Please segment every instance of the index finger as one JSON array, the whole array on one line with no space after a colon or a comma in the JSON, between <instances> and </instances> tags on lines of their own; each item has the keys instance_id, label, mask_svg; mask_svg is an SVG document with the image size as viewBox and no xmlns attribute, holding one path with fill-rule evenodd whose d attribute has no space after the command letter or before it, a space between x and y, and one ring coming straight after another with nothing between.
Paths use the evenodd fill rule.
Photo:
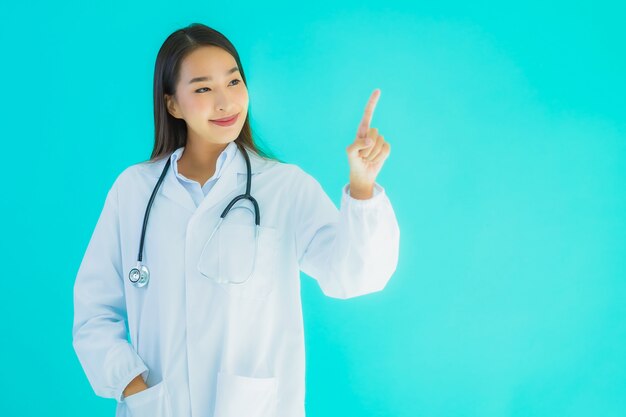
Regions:
<instances>
[{"instance_id":1,"label":"index finger","mask_svg":"<svg viewBox=\"0 0 626 417\"><path fill-rule=\"evenodd\" d=\"M375 89L370 97L365 109L365 111L357 133L359 137L365 137L369 129L374 110L378 100L380 96L380 89Z\"/></svg>"}]
</instances>

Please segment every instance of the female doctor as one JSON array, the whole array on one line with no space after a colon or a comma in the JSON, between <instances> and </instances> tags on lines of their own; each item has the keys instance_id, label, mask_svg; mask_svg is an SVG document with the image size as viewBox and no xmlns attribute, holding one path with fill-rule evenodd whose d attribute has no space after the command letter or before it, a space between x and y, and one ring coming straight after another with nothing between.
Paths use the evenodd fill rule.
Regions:
<instances>
[{"instance_id":1,"label":"female doctor","mask_svg":"<svg viewBox=\"0 0 626 417\"><path fill-rule=\"evenodd\" d=\"M399 247L399 226L385 190L374 181L390 152L390 146L370 123L380 91L372 93L353 142L346 148L350 172L338 211L317 180L297 166L268 158L256 147L250 131L248 109L249 99L243 67L234 46L220 32L200 24L194 24L170 34L159 51L155 66L154 87L155 141L151 159L125 168L113 182L77 273L74 290L73 348L96 395L117 400L116 416L235 417L305 416L305 357L300 289L300 270L317 280L325 296L344 299L382 290L396 269Z\"/></svg>"}]
</instances>

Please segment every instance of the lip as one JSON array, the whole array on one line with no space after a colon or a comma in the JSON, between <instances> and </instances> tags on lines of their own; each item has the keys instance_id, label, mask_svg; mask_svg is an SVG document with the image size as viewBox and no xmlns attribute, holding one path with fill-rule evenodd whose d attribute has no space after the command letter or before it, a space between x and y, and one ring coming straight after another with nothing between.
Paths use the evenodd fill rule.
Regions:
<instances>
[{"instance_id":1,"label":"lip","mask_svg":"<svg viewBox=\"0 0 626 417\"><path fill-rule=\"evenodd\" d=\"M213 123L222 126L229 126L233 124L237 121L239 114L240 113L235 114L235 115L220 119L213 120L209 120Z\"/></svg>"}]
</instances>

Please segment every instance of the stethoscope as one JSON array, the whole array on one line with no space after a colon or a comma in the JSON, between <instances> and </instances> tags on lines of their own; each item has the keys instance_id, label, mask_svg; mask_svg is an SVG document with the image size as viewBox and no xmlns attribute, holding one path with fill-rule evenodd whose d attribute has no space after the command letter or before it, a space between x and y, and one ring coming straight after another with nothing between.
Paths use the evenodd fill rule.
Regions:
<instances>
[{"instance_id":1,"label":"stethoscope","mask_svg":"<svg viewBox=\"0 0 626 417\"><path fill-rule=\"evenodd\" d=\"M157 192L168 170L171 160L170 156L154 188L145 211L140 241L138 258L136 267L132 268L129 273L129 281L136 287L142 287L146 285L150 278L150 272L147 266L142 263L142 257L145 233L151 208ZM247 168L247 176L246 189L245 193L235 197L231 201L223 211L217 224L211 235L210 239L220 225L235 203L242 199L247 199L251 201L254 207L255 223L256 227L255 238L255 245L258 245L258 234L260 222L260 216L258 202L250 195L251 183L251 167L249 157L244 147L237 144L244 156ZM256 262L256 247L255 250L254 264ZM236 284L245 283L244 281ZM249 275L245 280L249 279Z\"/></svg>"}]
</instances>

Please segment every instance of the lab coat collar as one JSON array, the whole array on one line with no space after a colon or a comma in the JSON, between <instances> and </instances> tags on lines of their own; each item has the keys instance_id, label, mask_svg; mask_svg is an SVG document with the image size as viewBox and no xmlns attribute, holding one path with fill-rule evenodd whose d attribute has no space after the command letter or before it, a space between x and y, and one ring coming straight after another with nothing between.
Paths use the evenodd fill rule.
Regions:
<instances>
[{"instance_id":1,"label":"lab coat collar","mask_svg":"<svg viewBox=\"0 0 626 417\"><path fill-rule=\"evenodd\" d=\"M193 213L207 210L219 203L230 196L229 201L237 195L244 193L247 171L245 159L239 148L235 146L235 155L231 161L222 167L222 173L210 191L203 199L200 205L196 208L194 201L187 190L176 177L171 164L161 186L159 193ZM251 193L254 197L254 175L264 171L276 164L275 160L266 160L251 150L246 149L250 160L252 179ZM168 157L155 162L153 168L155 185L167 161L171 157L171 153ZM224 206L229 202L225 201Z\"/></svg>"}]
</instances>

